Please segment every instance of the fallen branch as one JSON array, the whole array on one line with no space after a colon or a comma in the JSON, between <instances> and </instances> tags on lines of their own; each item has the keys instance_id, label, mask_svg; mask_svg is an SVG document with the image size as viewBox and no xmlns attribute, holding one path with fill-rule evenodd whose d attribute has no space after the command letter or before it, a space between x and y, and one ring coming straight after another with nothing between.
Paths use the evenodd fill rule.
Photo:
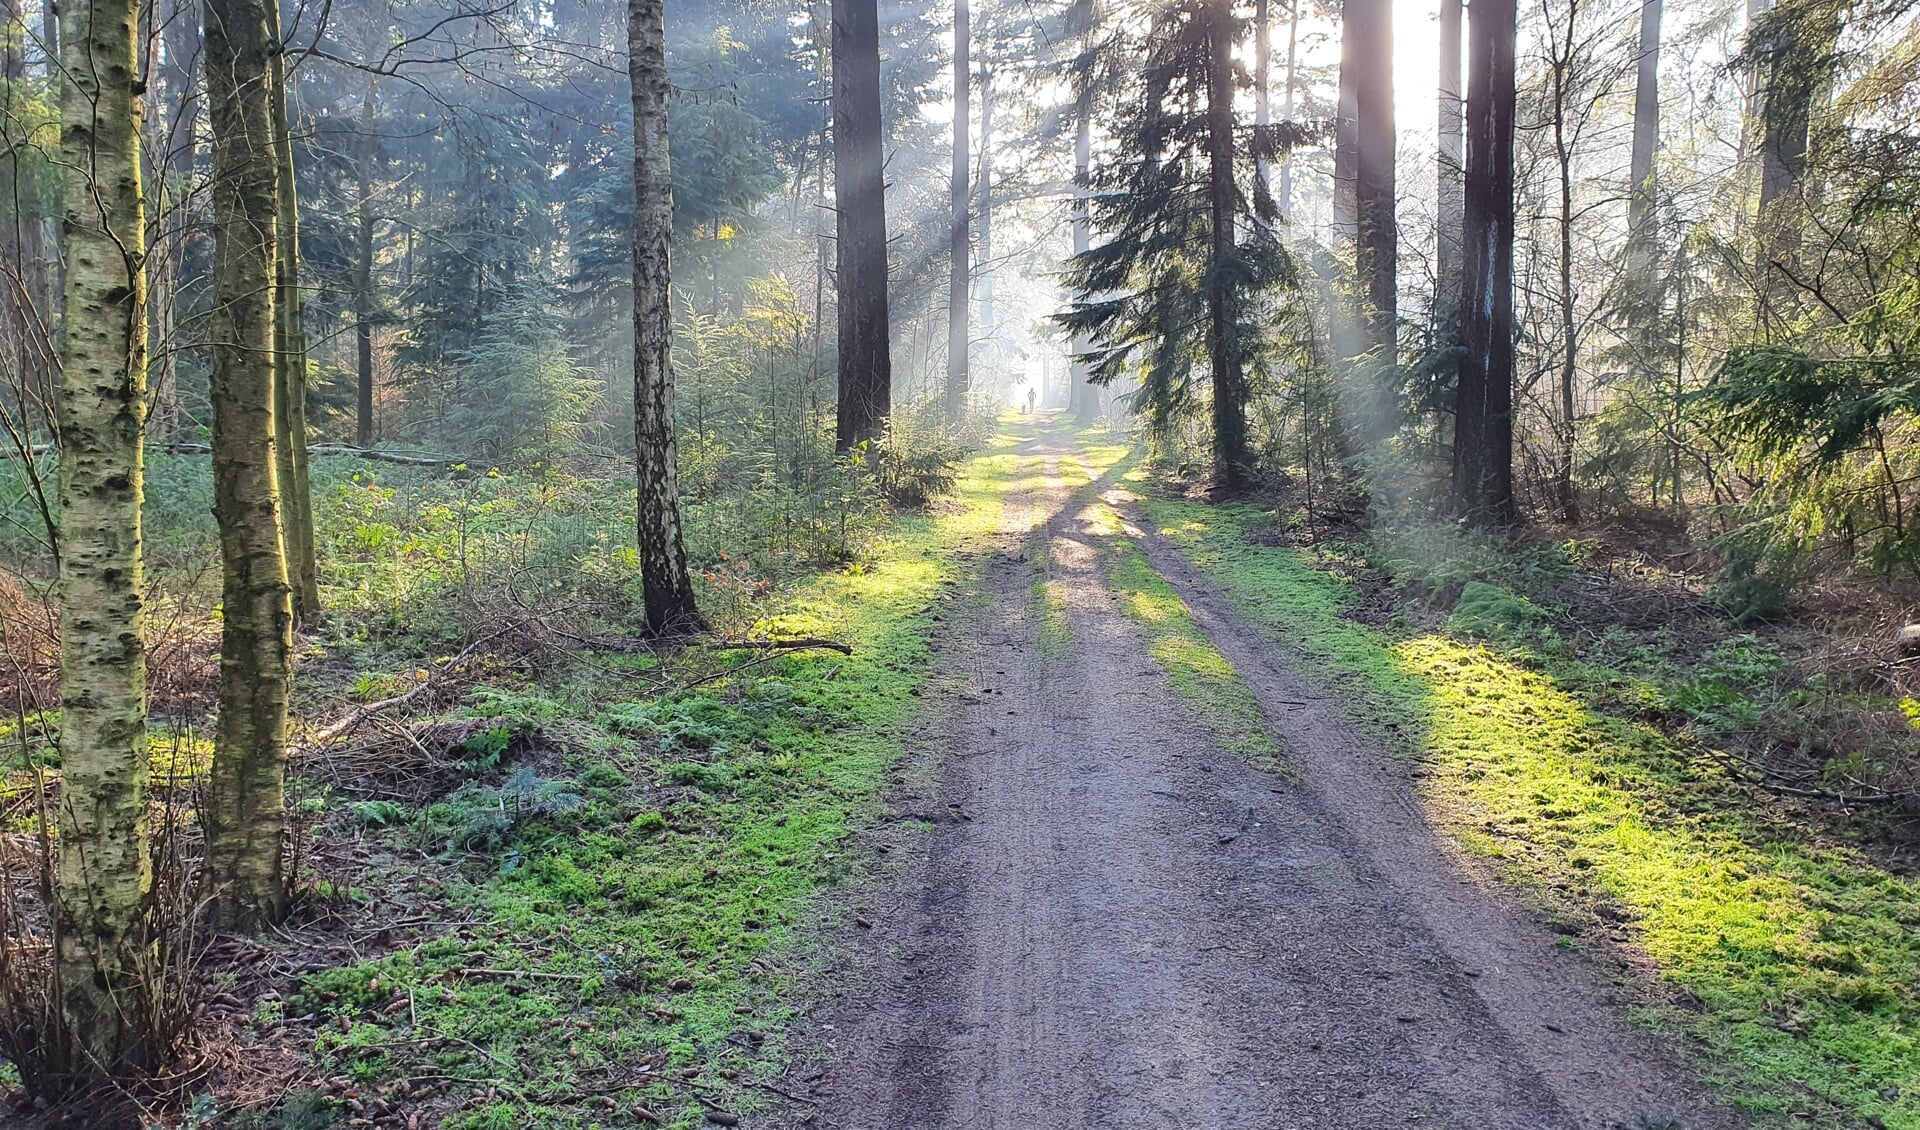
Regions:
<instances>
[{"instance_id":1,"label":"fallen branch","mask_svg":"<svg viewBox=\"0 0 1920 1130\"><path fill-rule=\"evenodd\" d=\"M309 741L312 748L329 744L380 713L418 698L437 683L440 676L471 656L506 630L502 629L476 640L446 662L411 689L401 694L361 706L336 722L316 732Z\"/></svg>"},{"instance_id":2,"label":"fallen branch","mask_svg":"<svg viewBox=\"0 0 1920 1130\"><path fill-rule=\"evenodd\" d=\"M792 641L767 641L772 647L760 643L734 647L723 647L722 650L738 650L757 649L766 652L754 659L687 683L679 689L688 690L732 677L745 671L765 664L799 650L831 650L850 656L853 652L851 646L828 640L796 640Z\"/></svg>"},{"instance_id":3,"label":"fallen branch","mask_svg":"<svg viewBox=\"0 0 1920 1130\"><path fill-rule=\"evenodd\" d=\"M1855 780L1851 782L1868 791L1854 793L1810 783L1819 779L1819 774L1814 772L1789 773L1731 751L1708 748L1709 755L1738 770L1744 770L1760 787L1787 795L1842 804L1880 805L1909 803L1920 796L1920 790L1886 790Z\"/></svg>"},{"instance_id":4,"label":"fallen branch","mask_svg":"<svg viewBox=\"0 0 1920 1130\"><path fill-rule=\"evenodd\" d=\"M850 645L824 638L802 637L798 638L775 640L721 640L718 649L723 651L740 650L783 651L821 649L834 651L850 656L854 653Z\"/></svg>"}]
</instances>

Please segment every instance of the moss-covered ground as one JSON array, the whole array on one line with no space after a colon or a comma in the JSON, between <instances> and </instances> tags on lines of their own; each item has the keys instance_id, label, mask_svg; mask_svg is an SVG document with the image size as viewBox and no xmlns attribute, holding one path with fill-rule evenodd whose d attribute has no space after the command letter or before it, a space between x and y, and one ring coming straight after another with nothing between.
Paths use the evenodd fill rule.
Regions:
<instances>
[{"instance_id":1,"label":"moss-covered ground","mask_svg":"<svg viewBox=\"0 0 1920 1130\"><path fill-rule=\"evenodd\" d=\"M1152 521L1226 594L1242 614L1346 700L1360 723L1423 762L1424 797L1437 824L1519 883L1568 929L1569 944L1599 944L1649 971L1664 988L1643 1011L1645 1021L1685 1031L1732 1103L1762 1122L1807 1126L1920 1126L1920 890L1847 845L1816 834L1724 770L1724 763L1610 705L1691 692L1558 645L1527 602L1492 585L1468 586L1443 631L1368 627L1348 615L1358 599L1349 561L1248 537L1275 520L1257 508L1158 501L1145 505ZM1738 683L1742 648L1721 658L1728 686Z\"/></svg>"},{"instance_id":2,"label":"moss-covered ground","mask_svg":"<svg viewBox=\"0 0 1920 1130\"><path fill-rule=\"evenodd\" d=\"M902 519L884 547L864 563L801 584L755 627L762 638L825 637L853 644L851 656L824 651L788 655L738 676L659 696L635 693L661 678L647 663L604 656L562 679L477 693L466 709L495 720L473 753L495 769L429 805L353 804L351 814L388 860L386 876L434 905L443 922L370 961L308 974L280 1011L287 1018L309 1017L319 1034L313 1052L330 1087L292 1098L257 1121L286 1128L333 1115L415 1112L455 1130L721 1125L766 1103L799 992L795 941L822 893L861 870L849 833L876 818L933 653L928 638L967 589L1005 520L1008 498L1046 487L1042 459L1017 453L1025 432L1010 421L989 449L967 463L956 490L929 515ZM1114 447L1085 468L1090 476L1123 452Z\"/></svg>"}]
</instances>

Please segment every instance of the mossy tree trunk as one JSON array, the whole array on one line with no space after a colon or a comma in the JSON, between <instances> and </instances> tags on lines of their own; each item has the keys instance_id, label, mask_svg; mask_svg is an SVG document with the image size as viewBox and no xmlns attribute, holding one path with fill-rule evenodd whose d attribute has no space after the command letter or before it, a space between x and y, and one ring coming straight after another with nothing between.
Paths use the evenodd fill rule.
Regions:
<instances>
[{"instance_id":1,"label":"mossy tree trunk","mask_svg":"<svg viewBox=\"0 0 1920 1130\"><path fill-rule=\"evenodd\" d=\"M224 926L248 929L281 917L286 899L281 867L287 719L293 608L283 544L275 435L277 188L276 134L272 111L272 60L278 25L270 0L211 0L206 6L205 63L213 138L214 290L209 335L212 357L211 394L214 410L215 513L220 526L223 574L221 672L216 752L203 809L216 919Z\"/></svg>"},{"instance_id":2,"label":"mossy tree trunk","mask_svg":"<svg viewBox=\"0 0 1920 1130\"><path fill-rule=\"evenodd\" d=\"M276 36L272 58L271 103L276 176L276 243L274 293L275 331L275 404L277 475L281 486L283 538L296 622L311 625L321 615L310 483L306 409L307 375L307 346L299 278L298 201L295 181L285 60Z\"/></svg>"},{"instance_id":3,"label":"mossy tree trunk","mask_svg":"<svg viewBox=\"0 0 1920 1130\"><path fill-rule=\"evenodd\" d=\"M61 145L64 174L65 309L70 312L59 400L62 452L59 462L62 677L61 787L57 818L59 843L54 910L55 994L64 1025L66 1070L83 1077L133 1075L155 1066L151 875L148 840L144 622L141 530L146 354L145 238L139 147L141 113L136 62L136 4L129 0L69 0L62 13Z\"/></svg>"},{"instance_id":4,"label":"mossy tree trunk","mask_svg":"<svg viewBox=\"0 0 1920 1130\"><path fill-rule=\"evenodd\" d=\"M670 252L673 212L667 114L671 89L665 63L663 0L629 0L629 59L634 123L636 207L633 243L635 356L634 361L636 460L638 495L637 532L647 629L659 635L702 630L688 569L680 519L671 357Z\"/></svg>"}]
</instances>

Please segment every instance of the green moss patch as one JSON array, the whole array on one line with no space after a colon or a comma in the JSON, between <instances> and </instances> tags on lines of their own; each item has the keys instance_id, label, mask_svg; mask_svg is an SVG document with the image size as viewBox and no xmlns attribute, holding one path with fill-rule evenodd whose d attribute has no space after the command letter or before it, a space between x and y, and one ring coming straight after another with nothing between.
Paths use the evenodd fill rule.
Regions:
<instances>
[{"instance_id":1,"label":"green moss patch","mask_svg":"<svg viewBox=\"0 0 1920 1130\"><path fill-rule=\"evenodd\" d=\"M1475 640L1524 642L1544 628L1526 603L1492 586L1467 584L1446 634L1400 636L1348 620L1354 586L1309 551L1249 544L1248 533L1268 520L1254 508L1156 502L1146 507L1153 520L1275 644L1294 650L1348 697L1357 720L1381 735L1396 735L1429 766L1424 797L1441 826L1524 885L1556 912L1638 954L1673 991L1680 1007L1647 1014L1656 1023L1678 1018L1701 1043L1705 1065L1737 1107L1770 1123L1828 1127L1860 1119L1899 1129L1920 1126L1920 891L1844 845L1821 842L1723 770L1719 762L1634 719L1612 715L1591 700L1590 687L1636 682L1539 646L1498 652Z\"/></svg>"},{"instance_id":2,"label":"green moss patch","mask_svg":"<svg viewBox=\"0 0 1920 1130\"><path fill-rule=\"evenodd\" d=\"M313 1054L335 1085L330 1095L301 1097L342 1114L426 1110L458 1130L701 1124L710 1109L750 1110L767 1100L749 1081L775 1061L793 1000L791 941L814 896L853 874L847 834L874 817L930 661L929 631L1002 525L1002 500L1034 479L1039 462L1012 451L1022 435L1006 435L966 466L953 494L929 516L903 519L876 559L808 582L754 628L765 637L824 636L853 643L853 655L809 651L755 667L751 674L656 698L625 699L621 664L596 666L548 706L542 725L565 728L572 739L563 762L508 767L424 807L354 805L351 819L395 854L416 896L433 898L449 922L418 943L368 962L308 975L288 1003L289 1016L313 1015L320 1033Z\"/></svg>"}]
</instances>

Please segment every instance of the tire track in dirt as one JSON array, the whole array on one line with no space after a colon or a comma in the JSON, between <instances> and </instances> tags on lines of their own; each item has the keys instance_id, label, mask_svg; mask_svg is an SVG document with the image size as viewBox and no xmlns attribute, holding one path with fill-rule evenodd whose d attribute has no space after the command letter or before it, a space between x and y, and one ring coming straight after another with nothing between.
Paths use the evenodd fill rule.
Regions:
<instances>
[{"instance_id":1,"label":"tire track in dirt","mask_svg":"<svg viewBox=\"0 0 1920 1130\"><path fill-rule=\"evenodd\" d=\"M901 807L939 819L891 887L891 907L860 940L866 977L810 1034L825 1065L809 1109L787 1111L789 1123L840 1130L1297 1128L1444 1127L1502 1130L1635 1126L1641 1116L1682 1117L1693 1128L1691 1094L1663 1062L1628 1053L1619 1063L1553 1062L1569 1049L1546 1043L1511 995L1568 992L1566 978L1537 978L1499 950L1536 939L1508 929L1475 948L1456 935L1490 921L1446 909L1437 925L1427 884L1450 883L1416 850L1386 851L1385 840L1429 835L1375 786L1357 795L1381 803L1373 814L1327 797L1323 771L1304 763L1305 786L1254 770L1233 755L1170 687L1106 580L1104 538L1076 515L1101 484L1074 495L1059 480L1060 459L1074 456L1065 433L1041 432L1021 453L1046 469L1046 487L1006 504L1002 548L987 565L973 613L949 625L941 646L950 675L930 691L925 723L939 752L927 796L898 798ZM1040 549L1062 602L1067 646L1043 647L1033 557L1021 543ZM1281 678L1263 669L1254 687L1303 763L1320 756L1331 739L1296 734L1297 719L1273 714ZM1593 1015L1579 996L1556 1025L1596 1024L1569 1044L1576 1053L1625 1030L1614 1014ZM1201 621L1243 671L1257 664L1213 608ZM1475 899L1498 909L1484 892L1445 888L1436 894L1444 908ZM1149 559L1165 570L1167 547L1146 539ZM1651 1072L1641 1086L1621 1086L1622 1075Z\"/></svg>"}]
</instances>

